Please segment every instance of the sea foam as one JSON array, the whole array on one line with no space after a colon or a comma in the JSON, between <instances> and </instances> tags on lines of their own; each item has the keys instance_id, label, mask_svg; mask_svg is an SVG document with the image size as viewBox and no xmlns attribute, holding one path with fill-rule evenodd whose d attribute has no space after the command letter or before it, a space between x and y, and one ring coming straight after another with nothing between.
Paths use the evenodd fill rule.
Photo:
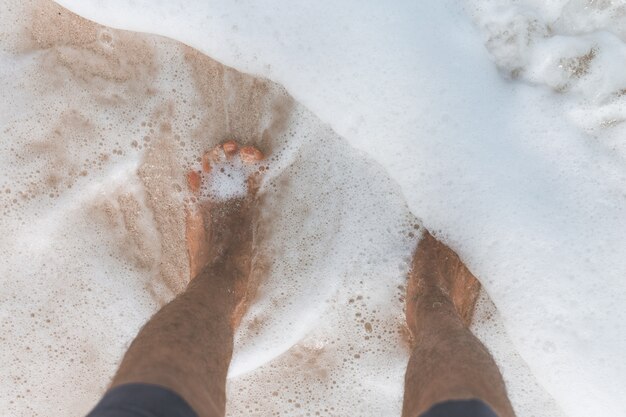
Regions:
<instances>
[{"instance_id":1,"label":"sea foam","mask_svg":"<svg viewBox=\"0 0 626 417\"><path fill-rule=\"evenodd\" d=\"M229 384L230 414L398 415L406 357L393 328L401 323L401 306L385 301L398 296L415 238L413 214L457 251L479 277L522 359L498 335L502 328L490 325L487 312L476 330L495 353L511 389L518 415L625 415L626 183L621 136L620 74L612 58L621 56L619 7L599 7L589 15L586 2L319 2L298 5L277 2L67 1L58 2L81 15L113 27L168 36L192 46L223 63L282 84L296 100L289 119L263 142L262 132L280 115L271 110L284 105L279 88L195 58L192 52L158 47L156 39L84 24L38 39L40 52L9 52L5 47L23 36L20 27L32 27L24 13L6 14L14 18L3 39L3 75L17 67L36 88L20 95L15 88L2 90L21 113L7 107L2 116L7 138L24 138L1 155L13 167L26 159L25 170L3 171L3 187L29 188L19 209L6 208L4 229L16 235L23 245L4 241L5 313L27 323L32 305L50 306L51 316L63 318L52 335L26 325L20 337L19 358L30 358L27 348L37 340L41 363L60 367L54 375L77 375L79 366L64 374L59 364L74 351L82 360L105 355L91 375L98 383L81 385L85 398L94 399L128 340L148 314L183 286L180 248L168 246L164 236L180 242L181 226L168 208L176 208L185 161L231 132L276 150L274 175L268 179L265 239L272 272L240 335ZM41 223L42 234L20 225L43 214L51 207L65 207L72 193L52 193L54 204L43 202L39 163L25 156L33 119L40 120L37 131L83 131L100 140L85 147L73 140L70 159L62 151L55 165L65 166L84 151L86 164L102 174L70 175L72 191L82 184L103 187L97 212L108 227L95 228L92 236L81 225L83 246L102 253L104 230L119 230L109 250L115 260L81 273L45 255L56 245L67 260L77 236L67 235L81 216L72 214L64 228L58 220ZM80 320L73 316L61 316L54 300L74 300L72 308L93 301L99 314L115 317L102 339L116 343L111 349L96 348L90 334L70 325ZM135 196L108 179L119 161L136 158L141 192ZM77 288L92 288L99 296L63 290L69 272L86 278ZM68 340L90 340L60 351L40 341L49 336L54 342L72 332ZM8 364L13 380L40 375L34 367ZM14 411L26 409L24 391L2 398ZM111 59L116 51L156 51L135 55L132 61ZM152 232L161 238L157 248L137 248ZM18 251L41 266L23 274L25 260L14 255ZM167 146L181 153L180 163L167 163ZM45 281L39 275L58 264L58 278ZM119 265L145 265L135 278ZM243 102L223 90L252 91ZM384 170L342 143L367 152ZM134 250L118 252L120 237ZM220 107L232 118L211 118ZM63 106L83 109L82 114L64 113ZM52 385L50 393L65 393L62 385ZM222 80L213 84L197 74ZM86 286L99 276L97 289ZM165 90L176 105L163 100Z\"/></svg>"},{"instance_id":2,"label":"sea foam","mask_svg":"<svg viewBox=\"0 0 626 417\"><path fill-rule=\"evenodd\" d=\"M82 15L113 26L166 35L192 45L220 61L244 71L264 75L284 85L290 93L356 147L365 151L382 164L401 188L412 212L422 218L426 227L436 231L462 255L481 280L500 311L515 344L535 375L571 417L601 412L614 416L626 414L626 402L620 398L626 383L625 363L618 359L626 347L624 310L626 261L625 172L619 118L612 115L601 97L619 97L621 73L612 71L621 56L620 8L606 2L589 7L585 1L542 3L472 2L466 5L477 21L494 20L513 40L522 48L526 36L531 46L528 56L509 56L521 64L520 79L531 81L531 85L506 79L497 72L498 55L489 56L478 31L458 2L395 2L391 4L325 1L297 5L279 2L178 1L162 5L144 1L121 0L109 2L63 0L59 2ZM495 14L494 9L517 21L536 15L536 24L510 25ZM575 100L576 94L583 94L582 107ZM494 26L484 25L486 35Z\"/></svg>"}]
</instances>

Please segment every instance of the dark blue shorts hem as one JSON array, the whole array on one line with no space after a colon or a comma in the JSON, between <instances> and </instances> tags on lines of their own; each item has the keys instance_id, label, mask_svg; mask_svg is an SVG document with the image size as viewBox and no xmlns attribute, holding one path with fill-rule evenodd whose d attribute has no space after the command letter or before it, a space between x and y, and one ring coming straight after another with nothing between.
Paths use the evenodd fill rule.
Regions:
<instances>
[{"instance_id":1,"label":"dark blue shorts hem","mask_svg":"<svg viewBox=\"0 0 626 417\"><path fill-rule=\"evenodd\" d=\"M418 417L498 417L492 409L481 400L473 399L471 400L452 400L443 402L436 404L427 411Z\"/></svg>"},{"instance_id":2,"label":"dark blue shorts hem","mask_svg":"<svg viewBox=\"0 0 626 417\"><path fill-rule=\"evenodd\" d=\"M158 385L138 383L131 383L118 386L108 391L97 405L86 417L199 417L181 396L169 389Z\"/></svg>"}]
</instances>

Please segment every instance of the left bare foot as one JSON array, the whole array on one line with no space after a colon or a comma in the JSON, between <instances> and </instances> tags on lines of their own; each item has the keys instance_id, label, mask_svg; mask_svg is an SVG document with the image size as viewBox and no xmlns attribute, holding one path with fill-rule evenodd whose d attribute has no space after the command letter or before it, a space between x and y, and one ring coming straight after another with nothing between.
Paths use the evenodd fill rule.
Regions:
<instances>
[{"instance_id":1,"label":"left bare foot","mask_svg":"<svg viewBox=\"0 0 626 417\"><path fill-rule=\"evenodd\" d=\"M201 166L187 174L188 185L194 196L187 208L186 236L190 265L190 279L195 279L210 269L211 285L233 296L232 326L237 326L246 309L247 303L248 281L251 270L253 231L257 216L256 195L261 174L267 168L262 164L264 154L256 148L249 146L240 147L236 141L228 141L210 150L202 157Z\"/></svg>"}]
</instances>

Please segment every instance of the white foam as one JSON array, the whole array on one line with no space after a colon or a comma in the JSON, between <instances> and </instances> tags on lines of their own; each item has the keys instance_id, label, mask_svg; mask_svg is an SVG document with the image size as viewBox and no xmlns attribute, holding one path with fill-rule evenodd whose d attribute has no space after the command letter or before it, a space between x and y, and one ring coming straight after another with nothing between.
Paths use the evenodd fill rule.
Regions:
<instances>
[{"instance_id":1,"label":"white foam","mask_svg":"<svg viewBox=\"0 0 626 417\"><path fill-rule=\"evenodd\" d=\"M242 169L240 161L235 161L235 165L230 163L222 165L219 169L215 169L207 179L203 178L203 183L201 189L202 198L212 198L220 200L226 200L232 198L244 197L247 192L246 171Z\"/></svg>"},{"instance_id":2,"label":"white foam","mask_svg":"<svg viewBox=\"0 0 626 417\"><path fill-rule=\"evenodd\" d=\"M354 146L374 156L400 185L412 211L422 217L427 228L439 230L479 276L502 315L505 325L524 360L569 416L626 415L626 402L621 394L626 386L626 368L620 358L626 347L625 275L626 267L625 171L620 107L611 104L623 80L620 7L604 2L468 2L468 7L478 25L478 31L457 2L347 2L323 1L295 6L288 2L175 1L162 3L134 0L121 0L105 2L63 0L59 2L85 16L113 26L169 36L192 45L227 64L280 82L298 99ZM599 53L581 78L571 55L584 52L597 44ZM508 81L498 73L492 61L503 68L520 66L519 79L529 82ZM481 41L491 39L495 31L501 38L487 44L494 55L489 57ZM535 17L540 30L532 32Z\"/></svg>"},{"instance_id":3,"label":"white foam","mask_svg":"<svg viewBox=\"0 0 626 417\"><path fill-rule=\"evenodd\" d=\"M488 289L516 349L510 345L500 328L485 321L475 329L499 359L519 416L533 416L535 399L547 404L546 415L624 415L625 365L619 359L626 346L624 321L626 233L621 96L613 94L621 85L622 30L619 7L573 2L468 2L477 29L456 2L321 2L297 6L275 2L209 2L87 1L61 2L86 16L114 26L167 35L197 47L224 62L281 82L317 116L298 105L285 133L275 143L276 154L265 189L269 230L264 234L271 273L239 334L229 384L229 415L271 414L398 415L407 356L396 329L402 322L400 290L415 237L408 236L414 222L404 202L461 254ZM179 168L190 166L209 143L227 138L198 139L194 133L208 134L196 115L207 105L196 90L182 47L162 39L99 29L96 43L58 46L58 55L42 48L14 51L40 2L13 2L2 15L0 180L1 202L2 304L2 356L14 358L0 364L0 373L12 382L0 388L0 407L11 415L84 414L105 387L125 347L140 326L173 293L157 275L165 269L168 240L156 231L153 203L163 196L148 196L129 168L137 166L161 131L170 130L171 155ZM157 161L146 175L167 189L165 207L183 198L183 174ZM586 76L577 76L573 50L585 54L596 44L597 49ZM231 109L227 115L250 117L229 93L224 101L210 104ZM345 145L323 122L382 164L386 171ZM222 88L238 89L235 75L229 73ZM63 146L54 147L55 129L60 129ZM122 60L107 62L103 49ZM223 189L241 193L238 182ZM224 120L231 129L239 122Z\"/></svg>"}]
</instances>

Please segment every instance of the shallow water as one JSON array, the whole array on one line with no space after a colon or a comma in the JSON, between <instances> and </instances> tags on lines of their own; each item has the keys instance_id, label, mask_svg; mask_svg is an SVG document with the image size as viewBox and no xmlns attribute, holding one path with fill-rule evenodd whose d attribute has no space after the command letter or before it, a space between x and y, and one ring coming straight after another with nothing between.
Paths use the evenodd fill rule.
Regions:
<instances>
[{"instance_id":1,"label":"shallow water","mask_svg":"<svg viewBox=\"0 0 626 417\"><path fill-rule=\"evenodd\" d=\"M204 150L227 138L255 144L271 156L271 169L261 190L264 215L257 238L259 294L238 334L229 383L228 415L399 415L403 374L408 356L403 335L401 291L414 241L415 213L459 250L491 292L500 314L484 293L474 329L491 349L502 368L518 415L578 416L571 398L582 388L577 377L562 385L571 367L579 367L583 376L602 371L623 340L596 326L604 316L578 305L581 293L612 303L623 289L616 279L620 273L620 179L624 173L615 163L616 153L580 140L576 130L561 144L567 124L557 119L548 125L542 117L558 117L545 109L564 100L530 88L511 89L480 55L465 71L487 71L482 80L455 79L457 84L443 88L441 78L418 84L424 95L422 118L411 120L415 107L405 100L390 106L388 98L400 93L393 84L372 84L366 96L342 93L363 90L360 74L350 74L334 60L327 62L337 81L318 71L314 90L294 50L294 68L309 83L295 80L284 67L255 63L235 44L217 47L267 74L284 81L297 102L280 85L235 71L178 42L156 36L115 30L86 21L47 1L8 2L2 21L0 67L2 89L1 198L1 337L4 361L0 405L10 415L84 414L102 393L123 351L145 319L186 285L187 263L183 237L184 172ZM466 100L492 81L494 102L481 113L493 112L492 126L480 128L485 140L476 142L476 114L461 109L480 100ZM563 293L563 276L579 286L581 272L605 273L609 267L617 269L605 275L614 292L610 297L594 284ZM596 241L588 217L606 216L595 223L607 239ZM526 283L528 275L543 277L543 293ZM554 265L550 260L563 255L567 266L541 276ZM422 50L422 72L439 66ZM322 109L328 94L336 86L338 99ZM418 120L420 140L405 134ZM584 259L576 259L583 242L591 242ZM370 95L378 95L378 109L366 107ZM537 134L537 141L516 141L528 138L524 125ZM621 387L618 365L608 378ZM505 122L497 107L514 107ZM620 409L614 399L606 404L607 410ZM560 165L552 157L565 149ZM604 387L595 378L591 391ZM570 250L559 245L570 238ZM511 138L495 136L511 130ZM590 343L597 336L601 349Z\"/></svg>"},{"instance_id":2,"label":"shallow water","mask_svg":"<svg viewBox=\"0 0 626 417\"><path fill-rule=\"evenodd\" d=\"M139 0L118 0L107 2L61 0L63 4L84 15L118 27L165 35L185 42L237 69L266 76L282 84L291 94L350 143L380 163L401 189L411 211L459 253L481 280L498 309L512 341L539 381L570 416L626 414L626 402L621 399L626 384L624 362L617 360L626 348L626 309L622 306L626 295L625 195L626 173L623 149L623 7L622 2L576 0L547 2L508 0L419 2L401 1L390 3L324 0L296 7L282 1L246 2L180 0L161 4Z\"/></svg>"}]
</instances>

